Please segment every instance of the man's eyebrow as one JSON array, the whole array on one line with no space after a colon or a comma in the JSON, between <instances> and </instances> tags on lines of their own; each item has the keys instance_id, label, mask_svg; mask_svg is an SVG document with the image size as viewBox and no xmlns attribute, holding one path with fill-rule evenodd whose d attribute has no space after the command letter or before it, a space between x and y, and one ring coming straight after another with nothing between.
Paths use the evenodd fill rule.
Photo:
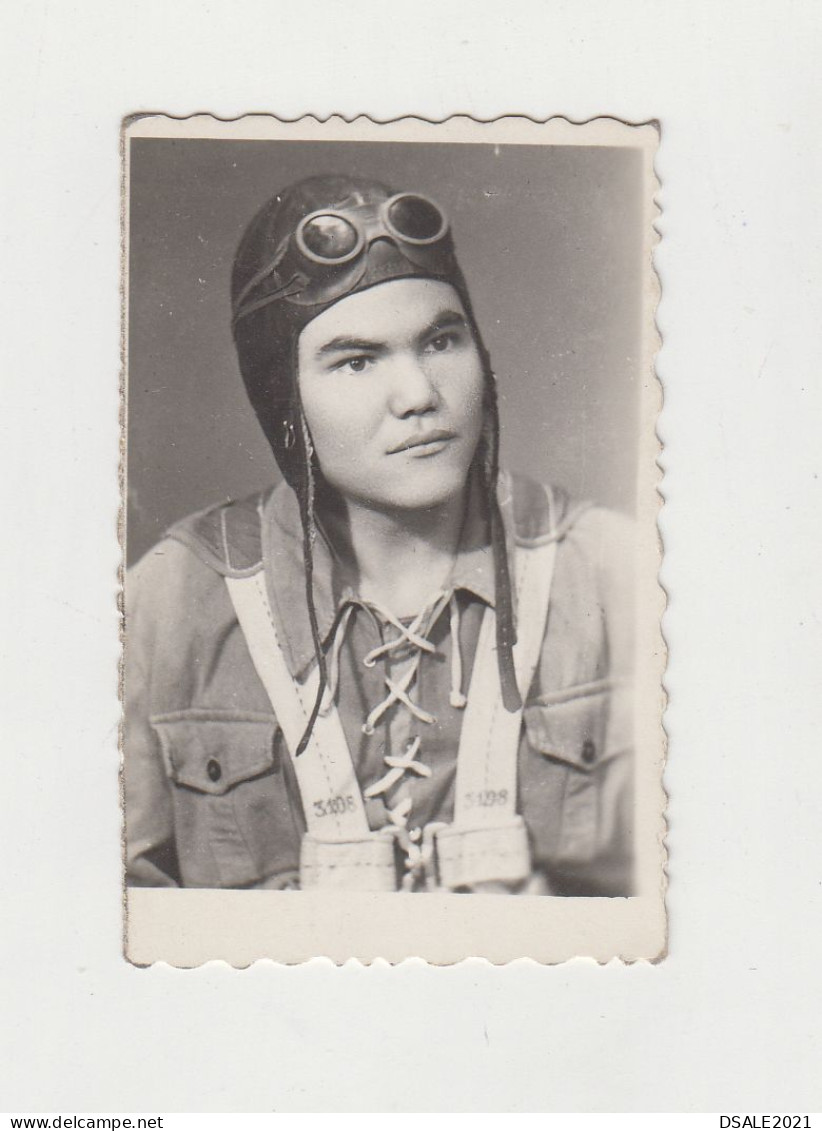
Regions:
<instances>
[{"instance_id":1,"label":"man's eyebrow","mask_svg":"<svg viewBox=\"0 0 822 1131\"><path fill-rule=\"evenodd\" d=\"M346 337L336 337L326 342L316 350L316 356L320 357L339 352L348 352L353 351L377 353L385 350L385 344L380 342L366 339Z\"/></svg>"},{"instance_id":2,"label":"man's eyebrow","mask_svg":"<svg viewBox=\"0 0 822 1131\"><path fill-rule=\"evenodd\" d=\"M315 353L318 358L341 352L362 352L379 354L386 351L387 347L385 342L360 338L341 336L337 336L324 343L316 349ZM455 310L446 309L439 312L423 330L419 333L418 338L422 340L452 327L467 325L465 314Z\"/></svg>"},{"instance_id":3,"label":"man's eyebrow","mask_svg":"<svg viewBox=\"0 0 822 1131\"><path fill-rule=\"evenodd\" d=\"M450 328L458 326L464 327L468 325L464 314L455 310L447 309L438 313L425 330L421 333L420 338L424 338Z\"/></svg>"}]
</instances>

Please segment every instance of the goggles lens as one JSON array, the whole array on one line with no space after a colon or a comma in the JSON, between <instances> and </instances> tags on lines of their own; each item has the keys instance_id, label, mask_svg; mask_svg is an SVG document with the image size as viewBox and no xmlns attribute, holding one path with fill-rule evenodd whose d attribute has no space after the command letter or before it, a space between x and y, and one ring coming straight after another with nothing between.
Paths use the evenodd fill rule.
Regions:
<instances>
[{"instance_id":1,"label":"goggles lens","mask_svg":"<svg viewBox=\"0 0 822 1131\"><path fill-rule=\"evenodd\" d=\"M387 218L391 226L401 237L414 242L426 243L435 241L445 233L446 225L445 217L434 203L416 194L405 194L394 198L388 205Z\"/></svg>"},{"instance_id":2,"label":"goggles lens","mask_svg":"<svg viewBox=\"0 0 822 1131\"><path fill-rule=\"evenodd\" d=\"M331 262L341 262L350 258L358 249L361 239L360 235L355 226L341 215L328 213L316 215L303 224L300 231L300 237L306 248L311 254L321 260Z\"/></svg>"}]
</instances>

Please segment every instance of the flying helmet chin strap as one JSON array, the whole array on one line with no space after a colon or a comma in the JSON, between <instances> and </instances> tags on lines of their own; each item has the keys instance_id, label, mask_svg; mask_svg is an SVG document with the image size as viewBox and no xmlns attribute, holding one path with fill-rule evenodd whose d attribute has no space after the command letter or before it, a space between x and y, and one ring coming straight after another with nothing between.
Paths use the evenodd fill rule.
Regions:
<instances>
[{"instance_id":1,"label":"flying helmet chin strap","mask_svg":"<svg viewBox=\"0 0 822 1131\"><path fill-rule=\"evenodd\" d=\"M519 712L523 706L517 683L513 652L517 640L505 529L497 494L499 475L499 440L500 434L496 377L490 367L490 361L482 345L485 360L487 402L486 406L490 435L485 441L488 447L485 488L495 575L496 631L497 657L503 704L507 712Z\"/></svg>"},{"instance_id":2,"label":"flying helmet chin strap","mask_svg":"<svg viewBox=\"0 0 822 1131\"><path fill-rule=\"evenodd\" d=\"M303 550L306 600L312 637L318 670L318 685L315 699L304 732L297 745L295 757L299 757L305 750L320 711L328 682L328 674L325 654L320 637L313 591L313 549L316 538L315 503L314 451L310 433L300 404L298 408L299 415L298 426L303 452L303 482L297 492L303 533Z\"/></svg>"}]
</instances>

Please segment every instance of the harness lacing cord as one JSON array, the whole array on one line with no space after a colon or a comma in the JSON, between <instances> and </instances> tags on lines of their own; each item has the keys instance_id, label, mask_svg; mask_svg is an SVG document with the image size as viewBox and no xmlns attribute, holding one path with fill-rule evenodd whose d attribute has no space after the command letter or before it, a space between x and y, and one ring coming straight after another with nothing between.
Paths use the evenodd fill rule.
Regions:
<instances>
[{"instance_id":1,"label":"harness lacing cord","mask_svg":"<svg viewBox=\"0 0 822 1131\"><path fill-rule=\"evenodd\" d=\"M401 881L401 891L413 891L418 883L424 883L429 890L436 890L437 880L434 862L435 836L437 831L446 825L441 822L432 822L423 829L417 828L409 830L407 826L413 804L411 797L405 797L392 809L386 809L390 824L390 830L405 855L404 865L405 871ZM368 800L391 790L406 772L413 772L422 777L430 778L433 770L415 758L422 741L418 735L408 746L405 755L399 757L387 756L383 759L389 767L388 772L363 793Z\"/></svg>"},{"instance_id":2,"label":"harness lacing cord","mask_svg":"<svg viewBox=\"0 0 822 1131\"><path fill-rule=\"evenodd\" d=\"M342 647L357 604L369 609L385 623L396 629L398 635L374 648L363 657L363 665L372 669L379 659L409 646L416 649L416 654L398 681L384 676L388 695L370 711L362 727L364 734L372 735L378 722L396 703L400 703L419 721L429 725L437 722L436 717L410 698L409 691L417 677L423 653L436 654L436 646L423 634L431 629L447 605L449 609L451 640L451 686L449 700L454 709L463 709L468 701L462 690L463 672L460 639L460 608L455 591L443 590L434 597L410 624L405 624L389 610L374 602L350 602L339 614L328 659L328 683L321 710L321 714L328 714L336 698ZM436 832L444 825L439 822L409 831L407 827L413 803L411 797L405 797L391 809L385 806L390 830L405 854L405 874L401 883L402 890L412 891L419 881L431 889L437 886L433 863ZM384 755L386 773L363 792L367 801L387 794L409 773L426 779L432 776L431 768L417 759L422 739L418 736L409 742L404 755Z\"/></svg>"},{"instance_id":3,"label":"harness lacing cord","mask_svg":"<svg viewBox=\"0 0 822 1131\"><path fill-rule=\"evenodd\" d=\"M407 645L419 649L413 661L398 682L385 677L388 696L370 712L363 726L364 733L373 734L376 725L385 713L397 702L401 702L416 719L427 724L436 723L436 718L411 699L408 692L417 677L423 652L434 654L437 648L420 632L424 624L433 625L447 604L450 608L451 635L452 639L450 703L456 708L465 707L466 699L461 689L462 669L459 628L459 606L455 592L444 591L438 594L410 625L405 625L391 613L372 603L372 610L398 630L399 635L372 650L362 659L366 667L373 667L378 659Z\"/></svg>"},{"instance_id":4,"label":"harness lacing cord","mask_svg":"<svg viewBox=\"0 0 822 1131\"><path fill-rule=\"evenodd\" d=\"M409 830L407 826L413 804L411 797L406 797L392 809L386 809L390 824L384 831L390 832L405 855L404 865L405 873L401 880L400 891L413 891L418 883L423 883L428 890L437 890L437 879L434 858L436 833L440 829L446 827L444 822L432 822L423 829L417 828ZM408 769L426 777L432 776L430 768L413 759L421 743L418 736L409 746L405 756L401 758L385 758L392 767L385 776L364 792L367 799L388 791L398 778L388 781L395 770L400 776Z\"/></svg>"},{"instance_id":5,"label":"harness lacing cord","mask_svg":"<svg viewBox=\"0 0 822 1131\"><path fill-rule=\"evenodd\" d=\"M423 830L415 829L409 834L403 829L397 829L397 839L406 855L405 864L405 874L401 881L401 891L413 891L419 882L424 883L426 888L431 891L436 890L438 884L435 865L435 843L436 833L447 825L443 822L432 822L425 826Z\"/></svg>"},{"instance_id":6,"label":"harness lacing cord","mask_svg":"<svg viewBox=\"0 0 822 1131\"><path fill-rule=\"evenodd\" d=\"M369 609L385 622L397 630L398 635L369 651L363 659L363 664L369 668L374 667L378 659L409 645L418 649L412 663L399 680L383 677L389 694L370 711L362 727L364 734L372 735L378 722L395 703L401 702L416 719L429 725L436 722L436 717L410 699L409 690L416 679L423 652L435 655L437 647L422 634L423 624L433 625L445 606L449 605L452 646L450 704L456 709L463 709L468 701L462 690L462 662L460 640L460 608L454 591L441 591L408 626L388 610L374 602L351 602L342 611L338 620L328 660L328 683L321 713L327 714L336 698L339 679L340 654L353 613L358 604Z\"/></svg>"},{"instance_id":7,"label":"harness lacing cord","mask_svg":"<svg viewBox=\"0 0 822 1131\"><path fill-rule=\"evenodd\" d=\"M421 777L429 778L433 775L431 768L421 762L414 760L421 743L421 739L418 735L409 745L404 755L398 756L385 755L384 762L389 768L383 776L364 791L364 797L370 799L390 791L409 770Z\"/></svg>"}]
</instances>

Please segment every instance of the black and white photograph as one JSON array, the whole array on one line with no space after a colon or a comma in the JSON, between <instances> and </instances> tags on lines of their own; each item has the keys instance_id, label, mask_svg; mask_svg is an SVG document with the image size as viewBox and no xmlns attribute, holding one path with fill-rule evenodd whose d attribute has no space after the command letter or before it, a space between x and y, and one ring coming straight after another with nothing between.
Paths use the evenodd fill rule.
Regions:
<instances>
[{"instance_id":1,"label":"black and white photograph","mask_svg":"<svg viewBox=\"0 0 822 1131\"><path fill-rule=\"evenodd\" d=\"M3 832L0 1102L8 1127L165 1131L278 1126L311 1113L373 1118L523 1114L557 1128L646 1124L765 1131L819 1127L822 723L822 553L819 66L822 9L813 3L652 5L644 2L387 5L383 2L33 3L4 6L3 344L2 828Z\"/></svg>"},{"instance_id":2,"label":"black and white photograph","mask_svg":"<svg viewBox=\"0 0 822 1131\"><path fill-rule=\"evenodd\" d=\"M134 961L312 957L332 953L316 916L344 905L367 952L387 956L487 953L551 961L576 954L655 958L664 947L660 611L653 272L655 127L517 123L377 124L180 121L149 116L125 129L125 344L123 785L128 954ZM238 950L207 929L192 953L163 949L179 906L230 922ZM384 933L405 918L423 925L445 948L397 950ZM243 913L272 924L254 942L243 938Z\"/></svg>"}]
</instances>

